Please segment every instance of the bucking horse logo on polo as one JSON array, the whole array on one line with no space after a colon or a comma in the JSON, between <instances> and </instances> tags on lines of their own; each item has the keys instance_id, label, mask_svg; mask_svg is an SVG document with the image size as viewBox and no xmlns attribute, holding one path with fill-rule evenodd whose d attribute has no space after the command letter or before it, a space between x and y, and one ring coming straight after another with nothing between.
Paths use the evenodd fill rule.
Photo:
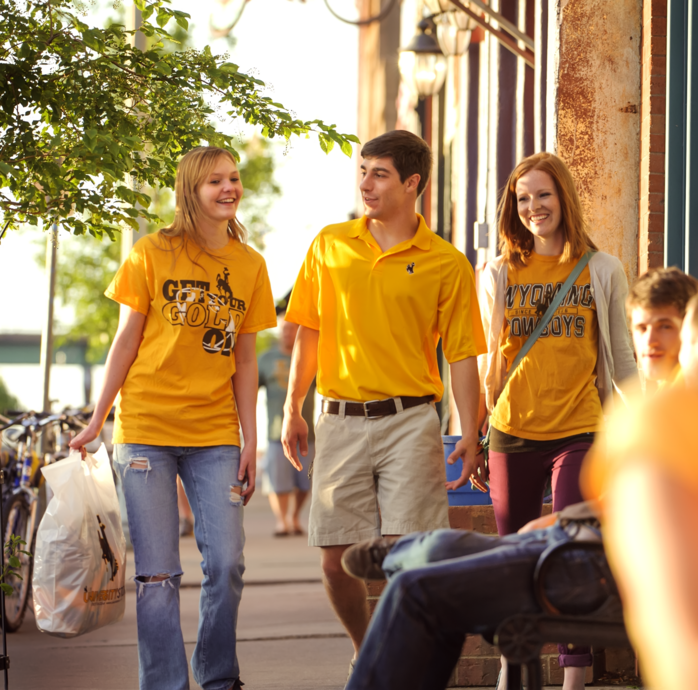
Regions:
<instances>
[{"instance_id":1,"label":"bucking horse logo on polo","mask_svg":"<svg viewBox=\"0 0 698 690\"><path fill-rule=\"evenodd\" d=\"M166 320L174 326L201 328L203 332L202 339L202 347L207 353L231 356L235 346L236 334L246 311L245 301L235 297L229 283L230 274L228 268L224 267L223 273L216 275L216 292L211 291L211 284L207 281L180 279L182 280L169 279L164 282L162 292L166 302L162 311Z\"/></svg>"}]
</instances>

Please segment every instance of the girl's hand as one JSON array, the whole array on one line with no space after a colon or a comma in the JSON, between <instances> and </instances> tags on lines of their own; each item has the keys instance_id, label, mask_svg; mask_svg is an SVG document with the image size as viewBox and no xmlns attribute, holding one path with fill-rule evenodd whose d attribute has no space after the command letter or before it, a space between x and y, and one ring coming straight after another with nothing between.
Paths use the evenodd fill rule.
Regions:
<instances>
[{"instance_id":1,"label":"girl's hand","mask_svg":"<svg viewBox=\"0 0 698 690\"><path fill-rule=\"evenodd\" d=\"M247 482L247 486L240 494L244 500L244 507L248 504L256 488L256 447L249 445L245 445L241 451L239 472L238 473L238 480L242 482Z\"/></svg>"},{"instance_id":2,"label":"girl's hand","mask_svg":"<svg viewBox=\"0 0 698 690\"><path fill-rule=\"evenodd\" d=\"M101 427L91 421L86 428L82 431L73 439L69 443L70 448L80 451L80 452L84 460L86 453L85 445L87 445L99 437L101 431Z\"/></svg>"}]
</instances>

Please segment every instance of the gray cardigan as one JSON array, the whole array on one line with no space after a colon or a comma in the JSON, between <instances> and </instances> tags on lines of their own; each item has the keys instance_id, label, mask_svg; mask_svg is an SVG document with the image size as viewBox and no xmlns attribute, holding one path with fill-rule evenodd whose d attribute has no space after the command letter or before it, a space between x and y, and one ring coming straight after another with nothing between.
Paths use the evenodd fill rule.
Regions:
<instances>
[{"instance_id":1,"label":"gray cardigan","mask_svg":"<svg viewBox=\"0 0 698 690\"><path fill-rule=\"evenodd\" d=\"M638 383L638 371L627 326L625 303L628 291L627 280L621 263L617 258L602 252L597 252L590 261L591 290L596 304L599 340L596 374L596 382L602 406L610 407L611 403L614 384L618 390ZM507 287L507 265L501 256L487 264L480 278L480 298L483 326L487 340L488 353L479 357L478 362L482 392L486 395L487 410L491 413L503 388L506 371L506 362L500 351L505 322L505 295Z\"/></svg>"}]
</instances>

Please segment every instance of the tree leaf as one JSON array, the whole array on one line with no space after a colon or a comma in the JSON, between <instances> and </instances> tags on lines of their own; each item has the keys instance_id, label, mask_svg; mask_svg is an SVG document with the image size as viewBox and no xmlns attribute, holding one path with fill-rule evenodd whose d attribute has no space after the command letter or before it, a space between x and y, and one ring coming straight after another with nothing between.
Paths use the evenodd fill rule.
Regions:
<instances>
[{"instance_id":1,"label":"tree leaf","mask_svg":"<svg viewBox=\"0 0 698 690\"><path fill-rule=\"evenodd\" d=\"M353 153L353 149L351 143L348 141L342 141L340 145L341 151L350 158L352 157Z\"/></svg>"},{"instance_id":2,"label":"tree leaf","mask_svg":"<svg viewBox=\"0 0 698 690\"><path fill-rule=\"evenodd\" d=\"M169 76L172 72L171 68L167 62L161 60L156 64L155 70L159 73L165 76Z\"/></svg>"},{"instance_id":3,"label":"tree leaf","mask_svg":"<svg viewBox=\"0 0 698 690\"><path fill-rule=\"evenodd\" d=\"M183 12L179 11L174 12L175 19L178 25L186 31L189 25L188 19L189 15Z\"/></svg>"}]
</instances>

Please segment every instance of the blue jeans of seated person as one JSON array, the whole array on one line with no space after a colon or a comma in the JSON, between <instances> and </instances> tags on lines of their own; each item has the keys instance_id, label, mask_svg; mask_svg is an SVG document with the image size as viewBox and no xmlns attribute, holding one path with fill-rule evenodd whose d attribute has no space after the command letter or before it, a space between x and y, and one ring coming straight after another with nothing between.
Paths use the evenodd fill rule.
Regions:
<instances>
[{"instance_id":1,"label":"blue jeans of seated person","mask_svg":"<svg viewBox=\"0 0 698 690\"><path fill-rule=\"evenodd\" d=\"M385 559L382 566L390 580L375 611L346 690L444 690L460 655L466 634L494 633L499 624L514 614L541 613L532 587L536 563L544 550L554 542L570 540L565 530L556 525L551 528L501 537L490 537L469 531L443 530L407 535L399 540ZM604 581L595 565L572 551L566 554L563 573L555 574L546 590L553 601L581 604L597 600L600 590L604 597L613 583L610 572Z\"/></svg>"},{"instance_id":2,"label":"blue jeans of seated person","mask_svg":"<svg viewBox=\"0 0 698 690\"><path fill-rule=\"evenodd\" d=\"M189 690L189 673L180 622L179 590L182 573L179 554L179 519L177 501L176 476L180 475L195 518L194 532L197 544L203 558L202 567L204 575L201 592L198 637L191 662L194 678L204 690L230 690L240 676L236 652L236 622L242 590L244 532L242 499L231 489L240 485L237 477L241 450L236 446L192 447L169 447L135 444L116 444L114 454L115 466L122 480L135 559L137 594L136 600L140 690ZM168 575L164 581L144 582L146 577Z\"/></svg>"}]
</instances>

